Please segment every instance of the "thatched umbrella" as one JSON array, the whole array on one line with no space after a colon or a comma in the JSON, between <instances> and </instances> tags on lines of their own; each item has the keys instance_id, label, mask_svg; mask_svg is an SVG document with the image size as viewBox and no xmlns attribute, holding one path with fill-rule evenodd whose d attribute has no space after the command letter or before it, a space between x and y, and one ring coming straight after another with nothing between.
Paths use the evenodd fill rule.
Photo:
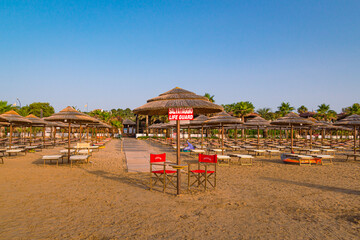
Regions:
<instances>
[{"instance_id":1,"label":"thatched umbrella","mask_svg":"<svg viewBox=\"0 0 360 240\"><path fill-rule=\"evenodd\" d=\"M16 125L27 125L31 124L31 121L21 116L16 112L14 110L10 110L10 111L4 113L0 115L0 122L8 122L10 125L10 132L9 145L10 150L11 148L12 142L13 126Z\"/></svg>"},{"instance_id":2,"label":"thatched umbrella","mask_svg":"<svg viewBox=\"0 0 360 240\"><path fill-rule=\"evenodd\" d=\"M189 125L192 126L201 126L201 148L203 148L203 132L204 124L206 121L210 119L210 118L204 115L199 115L199 116L195 118L192 121L191 120Z\"/></svg>"},{"instance_id":3,"label":"thatched umbrella","mask_svg":"<svg viewBox=\"0 0 360 240\"><path fill-rule=\"evenodd\" d=\"M257 117L250 119L244 123L244 125L251 126L256 126L257 128L257 141L258 149L260 144L259 138L260 132L259 134L260 127L265 127L270 126L270 122L259 116L255 116Z\"/></svg>"},{"instance_id":4,"label":"thatched umbrella","mask_svg":"<svg viewBox=\"0 0 360 240\"><path fill-rule=\"evenodd\" d=\"M221 128L222 138L221 136L222 142L222 156L224 153L224 125L237 124L241 124L242 122L240 119L236 118L225 112L220 112L205 122L205 124L210 125L219 125Z\"/></svg>"},{"instance_id":5,"label":"thatched umbrella","mask_svg":"<svg viewBox=\"0 0 360 240\"><path fill-rule=\"evenodd\" d=\"M291 112L283 117L282 117L270 123L274 125L286 126L290 126L291 128L291 152L293 152L293 127L296 126L300 126L313 125L313 122L311 121L300 117L296 114Z\"/></svg>"},{"instance_id":6,"label":"thatched umbrella","mask_svg":"<svg viewBox=\"0 0 360 240\"><path fill-rule=\"evenodd\" d=\"M59 112L52 115L52 116L45 118L46 121L59 121L63 122L68 123L68 162L70 159L70 146L71 138L70 140L71 128L71 123L92 123L97 121L97 120L85 114L81 113L77 111L73 108L69 106Z\"/></svg>"},{"instance_id":7,"label":"thatched umbrella","mask_svg":"<svg viewBox=\"0 0 360 240\"><path fill-rule=\"evenodd\" d=\"M193 114L206 114L219 112L224 109L220 106L210 102L207 97L199 96L192 92L176 87L176 88L161 94L157 97L148 100L146 104L133 110L134 114L149 115L167 115L169 108L193 108ZM180 153L180 120L177 120L177 164L181 164ZM177 194L180 195L180 170L177 170Z\"/></svg>"},{"instance_id":8,"label":"thatched umbrella","mask_svg":"<svg viewBox=\"0 0 360 240\"><path fill-rule=\"evenodd\" d=\"M48 123L42 119L32 114L29 115L25 117L25 118L31 121L30 132L30 147L32 143L32 127L43 127L43 142L45 145L45 126L49 124Z\"/></svg>"},{"instance_id":9,"label":"thatched umbrella","mask_svg":"<svg viewBox=\"0 0 360 240\"><path fill-rule=\"evenodd\" d=\"M356 127L359 127L360 125L360 115L354 114L336 122L335 125L350 126L354 127L353 128L354 134L354 154L356 154L356 142L357 134ZM356 159L356 155L354 158ZM360 140L359 141L360 143Z\"/></svg>"}]
</instances>

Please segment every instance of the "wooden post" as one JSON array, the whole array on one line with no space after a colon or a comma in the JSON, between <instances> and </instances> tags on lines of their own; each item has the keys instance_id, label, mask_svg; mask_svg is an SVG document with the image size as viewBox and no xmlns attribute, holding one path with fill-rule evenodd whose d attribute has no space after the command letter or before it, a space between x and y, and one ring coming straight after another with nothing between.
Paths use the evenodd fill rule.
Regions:
<instances>
[{"instance_id":1,"label":"wooden post","mask_svg":"<svg viewBox=\"0 0 360 240\"><path fill-rule=\"evenodd\" d=\"M201 149L203 149L203 123L201 126Z\"/></svg>"},{"instance_id":2,"label":"wooden post","mask_svg":"<svg viewBox=\"0 0 360 240\"><path fill-rule=\"evenodd\" d=\"M310 150L312 147L312 137L313 135L312 131L312 127L310 126L309 134L310 136Z\"/></svg>"},{"instance_id":3,"label":"wooden post","mask_svg":"<svg viewBox=\"0 0 360 240\"><path fill-rule=\"evenodd\" d=\"M177 138L177 165L180 165L181 161L180 156L180 120L177 120ZM177 169L177 195L180 195L181 182L180 169Z\"/></svg>"},{"instance_id":4,"label":"wooden post","mask_svg":"<svg viewBox=\"0 0 360 240\"><path fill-rule=\"evenodd\" d=\"M222 155L224 155L224 127L222 122L221 125L221 136L222 142L221 140L222 144L221 147L222 151Z\"/></svg>"},{"instance_id":5,"label":"wooden post","mask_svg":"<svg viewBox=\"0 0 360 240\"><path fill-rule=\"evenodd\" d=\"M291 153L293 153L293 125L291 125Z\"/></svg>"},{"instance_id":6,"label":"wooden post","mask_svg":"<svg viewBox=\"0 0 360 240\"><path fill-rule=\"evenodd\" d=\"M32 126L30 126L30 147L32 144L32 136L33 138L32 133Z\"/></svg>"},{"instance_id":7,"label":"wooden post","mask_svg":"<svg viewBox=\"0 0 360 240\"><path fill-rule=\"evenodd\" d=\"M70 139L71 129L71 122L69 122L68 125L68 162L70 162L70 144L71 146L70 142L71 138Z\"/></svg>"},{"instance_id":8,"label":"wooden post","mask_svg":"<svg viewBox=\"0 0 360 240\"><path fill-rule=\"evenodd\" d=\"M260 143L259 142L259 136L260 132L259 125L257 127L257 145L259 150Z\"/></svg>"},{"instance_id":9,"label":"wooden post","mask_svg":"<svg viewBox=\"0 0 360 240\"><path fill-rule=\"evenodd\" d=\"M356 136L357 134L356 127L354 124L354 154L356 154ZM357 158L355 157L354 157L355 159Z\"/></svg>"},{"instance_id":10,"label":"wooden post","mask_svg":"<svg viewBox=\"0 0 360 240\"><path fill-rule=\"evenodd\" d=\"M237 125L235 125L235 146L237 146Z\"/></svg>"},{"instance_id":11,"label":"wooden post","mask_svg":"<svg viewBox=\"0 0 360 240\"><path fill-rule=\"evenodd\" d=\"M13 130L13 126L11 122L10 124L10 134L9 145L9 149L11 149L12 143L12 138Z\"/></svg>"},{"instance_id":12,"label":"wooden post","mask_svg":"<svg viewBox=\"0 0 360 240\"><path fill-rule=\"evenodd\" d=\"M149 123L148 115L146 115L146 136L149 136L148 121Z\"/></svg>"},{"instance_id":13,"label":"wooden post","mask_svg":"<svg viewBox=\"0 0 360 240\"><path fill-rule=\"evenodd\" d=\"M80 123L80 130L79 128L80 133L79 142L83 141L82 140L82 126Z\"/></svg>"},{"instance_id":14,"label":"wooden post","mask_svg":"<svg viewBox=\"0 0 360 240\"><path fill-rule=\"evenodd\" d=\"M54 136L53 134L54 140L54 145L56 145L56 133L57 129L55 128L57 128L55 125L54 130Z\"/></svg>"}]
</instances>

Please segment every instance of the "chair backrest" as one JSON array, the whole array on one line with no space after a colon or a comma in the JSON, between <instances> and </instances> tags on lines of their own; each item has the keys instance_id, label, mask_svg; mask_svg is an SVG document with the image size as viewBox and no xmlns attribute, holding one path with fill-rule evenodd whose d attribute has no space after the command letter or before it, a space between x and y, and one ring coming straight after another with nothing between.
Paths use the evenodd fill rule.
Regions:
<instances>
[{"instance_id":1,"label":"chair backrest","mask_svg":"<svg viewBox=\"0 0 360 240\"><path fill-rule=\"evenodd\" d=\"M161 162L165 162L166 160L166 153L162 153L164 154L150 154L150 163Z\"/></svg>"},{"instance_id":2,"label":"chair backrest","mask_svg":"<svg viewBox=\"0 0 360 240\"><path fill-rule=\"evenodd\" d=\"M217 155L215 154L216 155L211 155L199 154L199 162L208 163L217 163Z\"/></svg>"}]
</instances>

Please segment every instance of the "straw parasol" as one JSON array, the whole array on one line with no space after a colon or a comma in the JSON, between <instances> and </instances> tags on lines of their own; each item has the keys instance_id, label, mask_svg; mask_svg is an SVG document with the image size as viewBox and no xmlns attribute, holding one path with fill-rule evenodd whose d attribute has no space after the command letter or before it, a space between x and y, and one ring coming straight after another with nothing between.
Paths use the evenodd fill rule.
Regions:
<instances>
[{"instance_id":1,"label":"straw parasol","mask_svg":"<svg viewBox=\"0 0 360 240\"><path fill-rule=\"evenodd\" d=\"M203 148L203 132L204 124L206 121L210 119L210 118L204 115L199 115L199 116L195 118L192 121L191 120L189 125L192 126L201 126L201 148Z\"/></svg>"},{"instance_id":2,"label":"straw parasol","mask_svg":"<svg viewBox=\"0 0 360 240\"><path fill-rule=\"evenodd\" d=\"M246 123L245 121L244 125L251 126L256 126L257 128L257 141L258 149L260 144L259 141L259 133L260 127L265 127L270 126L270 122L259 116L254 117L256 118L249 119Z\"/></svg>"},{"instance_id":3,"label":"straw parasol","mask_svg":"<svg viewBox=\"0 0 360 240\"><path fill-rule=\"evenodd\" d=\"M354 114L336 122L335 123L334 125L351 126L353 127L354 135L354 154L356 154L356 140L357 136L356 127L359 127L360 125L360 115ZM355 158L356 160L356 155Z\"/></svg>"},{"instance_id":4,"label":"straw parasol","mask_svg":"<svg viewBox=\"0 0 360 240\"><path fill-rule=\"evenodd\" d=\"M274 125L286 126L290 126L291 128L291 152L293 152L293 127L296 126L300 126L313 125L313 122L311 121L300 117L296 114L292 112L270 123Z\"/></svg>"},{"instance_id":5,"label":"straw parasol","mask_svg":"<svg viewBox=\"0 0 360 240\"><path fill-rule=\"evenodd\" d=\"M98 120L87 115L79 112L77 111L73 108L69 106L59 112L52 115L52 116L44 118L47 121L58 121L66 123L68 123L68 162L70 159L70 141L71 127L71 123L91 123L98 122Z\"/></svg>"},{"instance_id":6,"label":"straw parasol","mask_svg":"<svg viewBox=\"0 0 360 240\"><path fill-rule=\"evenodd\" d=\"M224 125L235 124L241 124L242 122L240 119L236 118L225 112L220 112L205 122L208 125L220 125L221 129L222 137L222 156L224 153Z\"/></svg>"},{"instance_id":7,"label":"straw parasol","mask_svg":"<svg viewBox=\"0 0 360 240\"><path fill-rule=\"evenodd\" d=\"M36 127L38 126L43 127L43 142L45 145L45 126L49 124L48 123L42 119L32 114L29 115L25 117L25 118L31 121L30 132L30 146L32 142L32 128L33 126Z\"/></svg>"},{"instance_id":8,"label":"straw parasol","mask_svg":"<svg viewBox=\"0 0 360 240\"><path fill-rule=\"evenodd\" d=\"M194 93L181 88L177 87L166 92L161 94L157 97L148 100L146 104L133 110L134 114L149 115L167 115L169 108L192 108L194 114L206 114L219 112L224 111L222 107L211 102L205 97L197 95ZM180 153L180 122L181 121L177 120L177 165L181 164ZM180 168L177 172L177 195L181 194L180 193Z\"/></svg>"},{"instance_id":9,"label":"straw parasol","mask_svg":"<svg viewBox=\"0 0 360 240\"><path fill-rule=\"evenodd\" d=\"M16 125L24 125L31 124L31 121L21 116L16 112L14 110L10 110L10 111L4 113L0 115L0 122L6 122L10 124L10 131L9 148L11 149L12 142L13 126Z\"/></svg>"}]
</instances>

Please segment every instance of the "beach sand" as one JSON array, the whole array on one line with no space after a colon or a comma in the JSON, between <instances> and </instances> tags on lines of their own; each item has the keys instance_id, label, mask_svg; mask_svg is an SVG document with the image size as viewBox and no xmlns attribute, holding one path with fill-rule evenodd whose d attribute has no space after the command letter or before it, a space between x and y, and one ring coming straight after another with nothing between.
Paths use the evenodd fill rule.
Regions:
<instances>
[{"instance_id":1,"label":"beach sand","mask_svg":"<svg viewBox=\"0 0 360 240\"><path fill-rule=\"evenodd\" d=\"M271 159L257 158L253 166L224 166L218 168L218 185L216 190L204 192L200 190L188 194L185 188L187 177L183 176L183 195L174 196L175 189L163 194L160 187L152 191L148 190L148 173L127 173L124 154L120 152L120 140L111 140L102 151L93 153L92 164L79 164L72 168L67 164L56 166L55 164L43 166L41 155L57 153L61 147L11 158L5 158L5 164L0 165L0 239L194 239L357 239L360 235L360 163L336 161L333 166L310 166L284 165L277 156ZM153 150L161 152L166 149L152 144ZM174 152L168 152L168 160L175 160ZM191 158L184 153L184 160Z\"/></svg>"}]
</instances>

